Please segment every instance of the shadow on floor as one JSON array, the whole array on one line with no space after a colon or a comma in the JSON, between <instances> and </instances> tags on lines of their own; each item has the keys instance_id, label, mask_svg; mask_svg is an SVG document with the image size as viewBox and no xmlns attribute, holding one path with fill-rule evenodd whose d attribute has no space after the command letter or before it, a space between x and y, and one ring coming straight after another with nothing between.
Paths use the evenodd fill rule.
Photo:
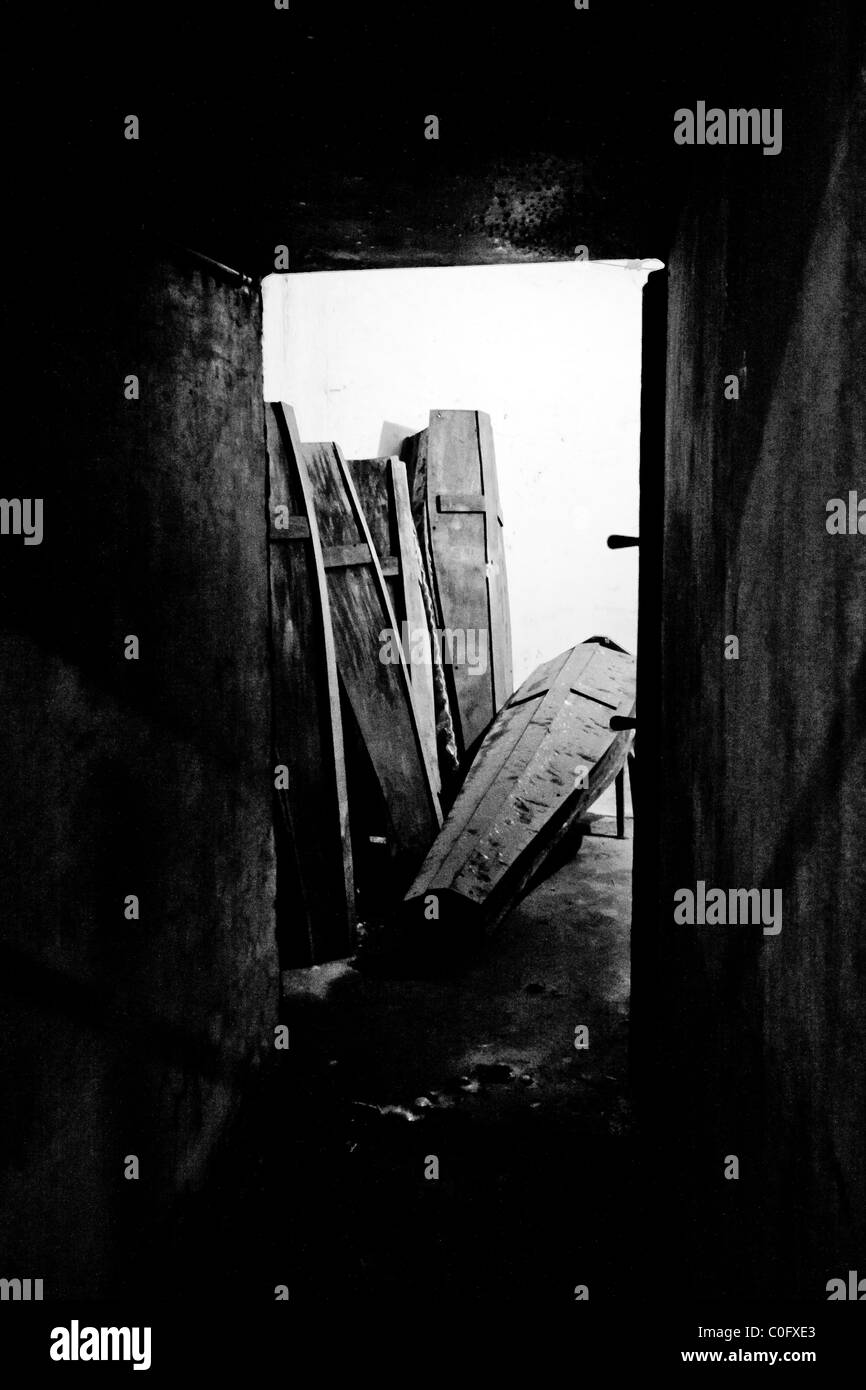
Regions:
<instances>
[{"instance_id":1,"label":"shadow on floor","mask_svg":"<svg viewBox=\"0 0 866 1390\"><path fill-rule=\"evenodd\" d=\"M230 1284L233 1295L270 1299L277 1284L289 1285L292 1303L314 1306L410 1300L420 1307L539 1299L569 1305L580 1283L605 1300L626 1292L634 1276L629 1258L635 1147L626 1086L632 840L618 841L612 819L596 816L577 856L532 890L480 953L449 979L390 979L363 973L348 962L285 973L283 1017L290 1029L290 1049L247 1107L243 1124L215 1167L210 1187L193 1199L172 1234L174 1279L179 1287L197 1279ZM577 1028L588 1029L588 1047L575 1048Z\"/></svg>"}]
</instances>

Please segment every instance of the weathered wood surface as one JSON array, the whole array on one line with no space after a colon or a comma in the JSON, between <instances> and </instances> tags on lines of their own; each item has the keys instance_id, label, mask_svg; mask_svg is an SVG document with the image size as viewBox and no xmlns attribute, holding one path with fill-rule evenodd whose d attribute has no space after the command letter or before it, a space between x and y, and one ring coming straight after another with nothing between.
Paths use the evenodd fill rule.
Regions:
<instances>
[{"instance_id":1,"label":"weathered wood surface","mask_svg":"<svg viewBox=\"0 0 866 1390\"><path fill-rule=\"evenodd\" d=\"M419 552L412 518L405 464L395 457L347 461L386 580L410 677L418 725L435 792L441 791L436 740L436 717L429 631L422 595Z\"/></svg>"},{"instance_id":2,"label":"weathered wood surface","mask_svg":"<svg viewBox=\"0 0 866 1390\"><path fill-rule=\"evenodd\" d=\"M359 564L369 564L371 557L370 547L365 544L353 546L324 547L323 552L324 566L326 570ZM399 561L394 555L380 556L380 566L384 577L392 577L399 575Z\"/></svg>"},{"instance_id":3,"label":"weathered wood surface","mask_svg":"<svg viewBox=\"0 0 866 1390\"><path fill-rule=\"evenodd\" d=\"M367 562L335 566L326 571L339 677L389 812L393 847L408 863L417 864L438 832L442 819L431 771L419 731L407 668L398 643L395 661L382 660L383 634L399 630L373 540L345 459L336 443L304 443L301 449L311 482L313 507L324 549L369 547Z\"/></svg>"},{"instance_id":4,"label":"weathered wood surface","mask_svg":"<svg viewBox=\"0 0 866 1390\"><path fill-rule=\"evenodd\" d=\"M271 626L274 655L273 696L275 762L289 768L289 787L275 792L294 861L290 875L300 899L289 904L288 921L284 924L293 963L324 961L351 953L355 920L355 906L344 756L336 657L321 545L311 501L311 490L292 409L279 403L267 409L269 476Z\"/></svg>"},{"instance_id":5,"label":"weathered wood surface","mask_svg":"<svg viewBox=\"0 0 866 1390\"><path fill-rule=\"evenodd\" d=\"M435 897L442 927L490 927L500 920L558 842L617 775L632 745L633 733L613 733L608 725L612 714L633 714L635 694L635 658L593 642L579 645L537 668L498 714L480 748L445 823L405 898L406 911L418 915L431 894ZM437 922L430 920L430 931L435 935Z\"/></svg>"},{"instance_id":6,"label":"weathered wood surface","mask_svg":"<svg viewBox=\"0 0 866 1390\"><path fill-rule=\"evenodd\" d=\"M476 642L475 653L485 650L485 669L468 661L455 661L446 666L456 733L461 756L475 743L513 691L511 636L501 510L490 419L484 412L463 410L433 410L428 429L406 441L404 456L408 461L415 500L423 493L429 530L433 584L442 627L466 634L467 643Z\"/></svg>"}]
</instances>

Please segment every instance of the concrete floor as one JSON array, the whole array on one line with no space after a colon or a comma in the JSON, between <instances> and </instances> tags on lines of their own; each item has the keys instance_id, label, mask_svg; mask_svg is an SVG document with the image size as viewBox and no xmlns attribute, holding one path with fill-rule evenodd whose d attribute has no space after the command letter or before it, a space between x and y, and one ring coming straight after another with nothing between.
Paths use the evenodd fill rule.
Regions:
<instances>
[{"instance_id":1,"label":"concrete floor","mask_svg":"<svg viewBox=\"0 0 866 1390\"><path fill-rule=\"evenodd\" d=\"M448 1117L485 1122L501 1117L531 1121L531 1112L576 1114L616 1129L625 1124L624 1077L629 984L631 842L616 840L614 820L598 817L575 857L531 891L509 916L483 952L453 976L429 980L370 976L346 962L283 973L283 993L296 1063L316 1073L327 1067L347 1104L356 1111L399 1116L409 1125L441 1115L443 1135L448 1132ZM574 1049L575 1025L589 1026L589 1049Z\"/></svg>"},{"instance_id":2,"label":"concrete floor","mask_svg":"<svg viewBox=\"0 0 866 1390\"><path fill-rule=\"evenodd\" d=\"M178 1279L192 1247L214 1276L259 1285L265 1298L278 1282L290 1285L292 1302L313 1305L404 1299L430 1306L539 1298L570 1305L580 1283L596 1297L615 1297L631 1279L628 1201L634 1185L634 1148L626 1085L631 877L631 820L624 841L616 840L614 820L596 815L577 855L532 890L478 955L448 977L409 979L366 973L348 961L284 974L284 1020L290 1027L290 1050L249 1110L241 1142L227 1152L208 1193L200 1194L178 1238ZM588 1027L588 1049L575 1049L575 1027ZM424 1177L437 1158L439 1179Z\"/></svg>"}]
</instances>

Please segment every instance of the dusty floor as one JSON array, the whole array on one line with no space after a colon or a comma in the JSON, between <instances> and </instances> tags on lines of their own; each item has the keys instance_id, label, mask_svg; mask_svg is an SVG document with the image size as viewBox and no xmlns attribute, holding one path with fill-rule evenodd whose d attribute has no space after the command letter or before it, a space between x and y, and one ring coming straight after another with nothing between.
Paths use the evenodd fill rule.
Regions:
<instances>
[{"instance_id":1,"label":"dusty floor","mask_svg":"<svg viewBox=\"0 0 866 1390\"><path fill-rule=\"evenodd\" d=\"M632 842L616 840L613 819L596 816L578 854L527 895L480 954L449 977L410 979L365 973L346 962L284 974L284 1019L290 1027L290 1052L247 1118L243 1142L226 1155L210 1190L196 1201L179 1236L178 1281L183 1280L191 1249L212 1274L271 1290L278 1282L290 1285L292 1302L319 1306L365 1298L468 1303L536 1295L570 1304L576 1285L585 1284L600 1297L612 1297L631 1280L623 1229L633 1178L634 1155L626 1083ZM588 1027L588 1048L575 1048L575 1028Z\"/></svg>"}]
</instances>

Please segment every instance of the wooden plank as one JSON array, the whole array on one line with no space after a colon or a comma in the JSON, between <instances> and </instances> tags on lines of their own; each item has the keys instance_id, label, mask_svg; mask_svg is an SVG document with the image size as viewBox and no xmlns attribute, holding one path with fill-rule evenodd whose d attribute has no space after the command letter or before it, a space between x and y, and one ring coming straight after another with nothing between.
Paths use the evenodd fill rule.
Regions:
<instances>
[{"instance_id":1,"label":"wooden plank","mask_svg":"<svg viewBox=\"0 0 866 1390\"><path fill-rule=\"evenodd\" d=\"M348 820L348 803L335 648L320 540L311 504L311 493L292 407L276 404L267 409L267 442L269 466L269 506L272 539L287 540L287 530L274 531L276 509L285 507L295 521L295 545L274 544L269 547L272 640L274 653L273 694L275 762L289 768L289 787L275 793L293 852L292 881L298 885L299 901L291 903L289 920L281 924L288 944L288 964L316 963L351 953L355 920L353 873Z\"/></svg>"},{"instance_id":2,"label":"wooden plank","mask_svg":"<svg viewBox=\"0 0 866 1390\"><path fill-rule=\"evenodd\" d=\"M405 465L396 457L348 461L348 466L380 560L384 577L389 580L388 589L397 624L397 630L409 674L417 721L431 780L437 795L441 789L436 742L436 718L429 632L421 585L420 562L411 511Z\"/></svg>"},{"instance_id":3,"label":"wooden plank","mask_svg":"<svg viewBox=\"0 0 866 1390\"><path fill-rule=\"evenodd\" d=\"M345 459L336 443L303 444L303 455L310 476L316 520L325 548L369 546L372 563L341 567L326 571L339 676L390 816L391 841L397 853L416 865L441 826L441 813L420 737L406 664L398 643L395 661L381 660L384 638L398 626L372 538Z\"/></svg>"},{"instance_id":4,"label":"wooden plank","mask_svg":"<svg viewBox=\"0 0 866 1390\"><path fill-rule=\"evenodd\" d=\"M401 446L400 456L406 468L407 481L413 518L417 531L422 520L422 513L426 513L427 499L427 489L426 485L427 471L426 459L428 431L426 429L415 435L407 437Z\"/></svg>"},{"instance_id":5,"label":"wooden plank","mask_svg":"<svg viewBox=\"0 0 866 1390\"><path fill-rule=\"evenodd\" d=\"M610 709L606 703L573 690L615 692L619 712L634 710L635 669L633 657L595 644L582 644L533 673L493 722L441 831L405 898L407 910L416 910L431 892L440 900L442 912L463 924L490 927L500 920L561 838L617 775L631 747L633 733L614 734L609 727ZM587 768L588 787L581 785L575 769Z\"/></svg>"},{"instance_id":6,"label":"wooden plank","mask_svg":"<svg viewBox=\"0 0 866 1390\"><path fill-rule=\"evenodd\" d=\"M397 553L397 537L389 488L389 457L370 458L348 460L348 466L360 505L363 509L375 550L380 560L384 555ZM397 585L388 585L393 605L397 612L399 593Z\"/></svg>"},{"instance_id":7,"label":"wooden plank","mask_svg":"<svg viewBox=\"0 0 866 1390\"><path fill-rule=\"evenodd\" d=\"M399 606L400 622L405 621L410 636L409 651L405 653L412 684L412 694L431 778L437 794L441 791L436 734L436 714L433 673L427 612L424 604L420 554L412 516L406 469L400 458L392 457L388 460L389 495L395 531L395 547L400 561Z\"/></svg>"},{"instance_id":8,"label":"wooden plank","mask_svg":"<svg viewBox=\"0 0 866 1390\"><path fill-rule=\"evenodd\" d=\"M467 659L446 661L446 675L460 756L475 743L513 690L510 626L500 505L490 420L482 411L431 411L428 429L406 443L405 453L412 476L415 502L423 487L430 532L434 588L441 628L463 634ZM418 523L417 504L412 509Z\"/></svg>"},{"instance_id":9,"label":"wooden plank","mask_svg":"<svg viewBox=\"0 0 866 1390\"><path fill-rule=\"evenodd\" d=\"M486 560L485 571L490 619L493 696L494 712L498 711L513 693L513 661L510 616L503 530L492 430L489 415L478 411L477 417L483 491L487 500L486 535Z\"/></svg>"},{"instance_id":10,"label":"wooden plank","mask_svg":"<svg viewBox=\"0 0 866 1390\"><path fill-rule=\"evenodd\" d=\"M432 411L427 440L427 495L434 578L443 628L472 633L478 655L483 650L486 666L484 674L471 676L467 664L448 661L448 652L442 652L461 758L486 728L494 714L490 660L489 612L484 567L486 560L486 517L482 514L436 512L434 500L436 494L482 490L476 414L471 411L450 412Z\"/></svg>"}]
</instances>

